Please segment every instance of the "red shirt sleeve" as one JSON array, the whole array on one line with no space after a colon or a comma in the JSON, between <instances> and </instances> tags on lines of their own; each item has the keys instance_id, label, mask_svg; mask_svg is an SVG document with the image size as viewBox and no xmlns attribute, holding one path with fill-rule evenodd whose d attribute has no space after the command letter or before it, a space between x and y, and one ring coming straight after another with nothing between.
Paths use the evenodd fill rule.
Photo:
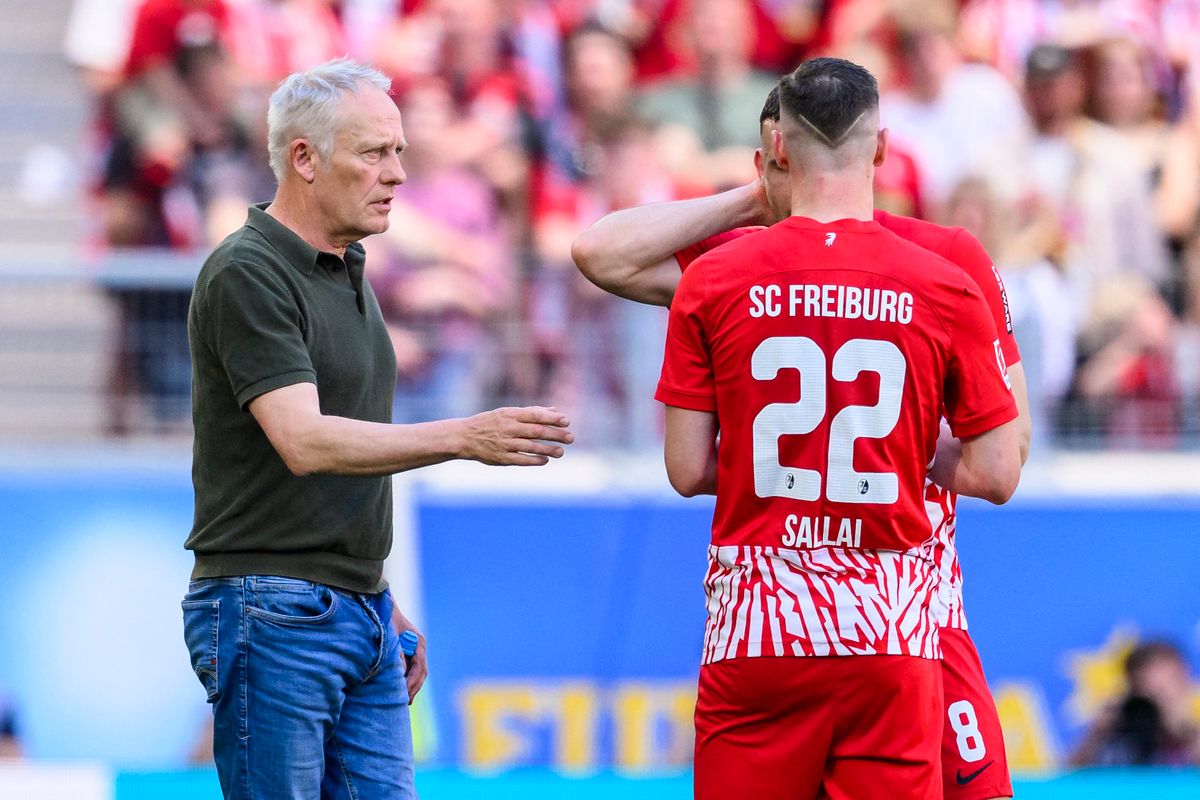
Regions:
<instances>
[{"instance_id":1,"label":"red shirt sleeve","mask_svg":"<svg viewBox=\"0 0 1200 800\"><path fill-rule=\"evenodd\" d=\"M716 410L716 393L711 356L708 349L703 314L705 284L704 267L686 271L674 296L670 311L663 367L655 398L665 404L690 410L711 412Z\"/></svg>"},{"instance_id":2,"label":"red shirt sleeve","mask_svg":"<svg viewBox=\"0 0 1200 800\"><path fill-rule=\"evenodd\" d=\"M1004 283L991 258L978 240L968 232L960 229L947 246L944 256L963 269L972 279L981 291L993 318L1006 364L1018 364L1021 358L1013 332L1012 318Z\"/></svg>"},{"instance_id":3,"label":"red shirt sleeve","mask_svg":"<svg viewBox=\"0 0 1200 800\"><path fill-rule=\"evenodd\" d=\"M971 281L964 281L963 295L956 304L955 312L947 320L950 343L944 398L945 416L955 437L962 438L984 433L1016 418L1019 414L1012 394L1002 349L990 311L978 287Z\"/></svg>"},{"instance_id":4,"label":"red shirt sleeve","mask_svg":"<svg viewBox=\"0 0 1200 800\"><path fill-rule=\"evenodd\" d=\"M685 272L693 262L702 255L742 236L764 230L760 225L733 229L707 238L693 244L676 253L675 257L680 267L681 272Z\"/></svg>"}]
</instances>

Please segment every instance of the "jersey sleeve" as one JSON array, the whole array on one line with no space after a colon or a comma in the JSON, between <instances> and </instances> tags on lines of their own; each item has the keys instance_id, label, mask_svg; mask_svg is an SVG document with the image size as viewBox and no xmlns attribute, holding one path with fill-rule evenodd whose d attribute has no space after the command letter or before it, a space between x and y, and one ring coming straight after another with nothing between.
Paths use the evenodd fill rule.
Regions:
<instances>
[{"instance_id":1,"label":"jersey sleeve","mask_svg":"<svg viewBox=\"0 0 1200 800\"><path fill-rule=\"evenodd\" d=\"M693 269L685 273L676 292L670 311L662 372L655 396L657 400L667 405L697 411L716 411L716 391L711 356L708 347L703 314L704 278L702 269Z\"/></svg>"},{"instance_id":2,"label":"jersey sleeve","mask_svg":"<svg viewBox=\"0 0 1200 800\"><path fill-rule=\"evenodd\" d=\"M978 286L991 313L999 338L1000 345L1007 364L1019 364L1020 354L1013 332L1012 317L1004 284L997 268L981 243L967 231L959 230L948 245L945 257L963 269Z\"/></svg>"},{"instance_id":3,"label":"jersey sleeve","mask_svg":"<svg viewBox=\"0 0 1200 800\"><path fill-rule=\"evenodd\" d=\"M950 339L944 400L946 418L955 437L962 438L984 433L1016 418L1018 411L1012 394L1002 349L990 311L978 287L966 280L953 313L947 316Z\"/></svg>"},{"instance_id":4,"label":"jersey sleeve","mask_svg":"<svg viewBox=\"0 0 1200 800\"><path fill-rule=\"evenodd\" d=\"M223 366L240 407L244 408L256 397L282 387L299 383L317 383L316 374L304 338L298 304L288 288L262 271L247 267L234 266L223 270L208 284L204 299L204 322L200 332Z\"/></svg>"},{"instance_id":5,"label":"jersey sleeve","mask_svg":"<svg viewBox=\"0 0 1200 800\"><path fill-rule=\"evenodd\" d=\"M720 233L697 242L677 252L675 256L680 268L681 272L685 272L694 261L702 255L742 236L762 230L762 227L743 227Z\"/></svg>"}]
</instances>

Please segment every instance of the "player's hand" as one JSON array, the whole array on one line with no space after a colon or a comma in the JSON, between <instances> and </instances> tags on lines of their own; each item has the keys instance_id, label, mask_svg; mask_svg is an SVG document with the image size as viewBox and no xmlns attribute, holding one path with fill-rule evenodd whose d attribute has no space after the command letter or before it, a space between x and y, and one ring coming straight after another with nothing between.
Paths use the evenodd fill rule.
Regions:
<instances>
[{"instance_id":1,"label":"player's hand","mask_svg":"<svg viewBox=\"0 0 1200 800\"><path fill-rule=\"evenodd\" d=\"M752 190L756 208L756 224L769 226L773 223L774 218L768 198L765 180L761 177L757 177L747 188Z\"/></svg>"},{"instance_id":2,"label":"player's hand","mask_svg":"<svg viewBox=\"0 0 1200 800\"><path fill-rule=\"evenodd\" d=\"M570 423L567 417L554 408L534 407L504 408L479 414L463 420L464 427L461 457L491 465L508 465L535 466L547 464L549 459L562 457L565 449L561 446L574 442L574 436L568 429Z\"/></svg>"}]
</instances>

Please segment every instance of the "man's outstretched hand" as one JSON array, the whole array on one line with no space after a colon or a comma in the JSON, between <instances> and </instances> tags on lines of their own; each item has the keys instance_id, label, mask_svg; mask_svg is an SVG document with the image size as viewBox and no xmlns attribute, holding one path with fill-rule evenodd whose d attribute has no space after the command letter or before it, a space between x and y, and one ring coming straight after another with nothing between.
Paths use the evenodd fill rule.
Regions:
<instances>
[{"instance_id":1,"label":"man's outstretched hand","mask_svg":"<svg viewBox=\"0 0 1200 800\"><path fill-rule=\"evenodd\" d=\"M549 459L562 457L564 446L573 442L575 437L568 429L570 423L567 417L554 408L532 406L516 408L503 408L479 414L464 420L460 457L491 465L539 466L548 463Z\"/></svg>"}]
</instances>

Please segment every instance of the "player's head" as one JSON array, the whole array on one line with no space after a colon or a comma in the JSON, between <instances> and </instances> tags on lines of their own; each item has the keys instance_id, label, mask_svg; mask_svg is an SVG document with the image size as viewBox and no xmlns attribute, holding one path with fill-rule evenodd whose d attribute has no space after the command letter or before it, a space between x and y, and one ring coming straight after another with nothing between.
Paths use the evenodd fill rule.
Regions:
<instances>
[{"instance_id":1,"label":"player's head","mask_svg":"<svg viewBox=\"0 0 1200 800\"><path fill-rule=\"evenodd\" d=\"M879 98L877 82L868 70L849 61L832 58L817 58L805 62L779 82L780 123L778 131L772 134L772 151L781 167L789 169L793 183L816 175L841 174L861 176L869 182L873 176L874 168L882 163L886 154L887 132L879 126Z\"/></svg>"}]
</instances>

